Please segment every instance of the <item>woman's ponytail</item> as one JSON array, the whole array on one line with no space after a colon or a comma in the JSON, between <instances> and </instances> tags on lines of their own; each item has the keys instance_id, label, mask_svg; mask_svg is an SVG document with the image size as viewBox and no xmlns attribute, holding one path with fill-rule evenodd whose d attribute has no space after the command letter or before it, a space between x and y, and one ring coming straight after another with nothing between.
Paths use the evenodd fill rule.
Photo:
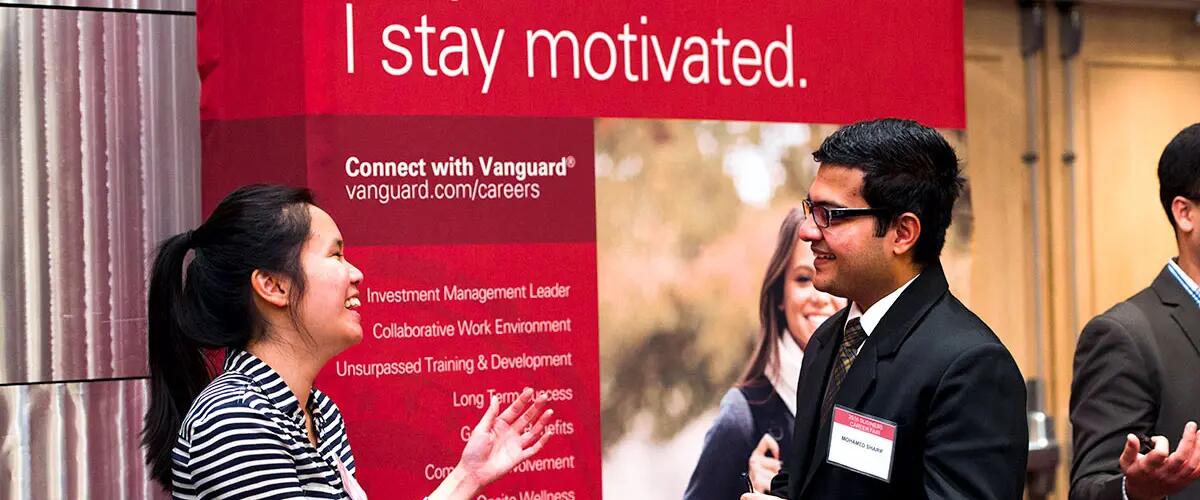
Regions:
<instances>
[{"instance_id":1,"label":"woman's ponytail","mask_svg":"<svg viewBox=\"0 0 1200 500\"><path fill-rule=\"evenodd\" d=\"M146 461L150 468L151 477L166 486L171 484L171 463L172 449L183 418L195 398L211 379L205 356L201 348L185 331L189 323L185 295L184 261L192 245L192 230L169 238L160 245L151 273L148 296L148 353L150 378L149 385L150 396L149 407L145 416L142 442L146 449Z\"/></svg>"}]
</instances>

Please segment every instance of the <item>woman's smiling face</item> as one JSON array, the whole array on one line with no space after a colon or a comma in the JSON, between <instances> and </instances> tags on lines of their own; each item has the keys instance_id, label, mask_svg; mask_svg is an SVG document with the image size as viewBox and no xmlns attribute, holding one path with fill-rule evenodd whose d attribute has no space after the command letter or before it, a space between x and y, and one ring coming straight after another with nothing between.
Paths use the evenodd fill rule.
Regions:
<instances>
[{"instance_id":1,"label":"woman's smiling face","mask_svg":"<svg viewBox=\"0 0 1200 500\"><path fill-rule=\"evenodd\" d=\"M344 245L341 234L335 222L324 210L310 205L308 209L311 217L309 238L301 249L300 260L305 280L306 290L300 303L298 313L304 328L322 350L329 349L336 353L361 341L362 337L361 317L356 310L361 304L358 294L358 285L363 279L363 273L348 261L343 253Z\"/></svg>"},{"instance_id":2,"label":"woman's smiling face","mask_svg":"<svg viewBox=\"0 0 1200 500\"><path fill-rule=\"evenodd\" d=\"M813 286L814 266L814 255L808 242L796 241L784 278L782 307L789 331L797 343L803 348L817 327L838 310L845 306L845 300L820 291Z\"/></svg>"}]
</instances>

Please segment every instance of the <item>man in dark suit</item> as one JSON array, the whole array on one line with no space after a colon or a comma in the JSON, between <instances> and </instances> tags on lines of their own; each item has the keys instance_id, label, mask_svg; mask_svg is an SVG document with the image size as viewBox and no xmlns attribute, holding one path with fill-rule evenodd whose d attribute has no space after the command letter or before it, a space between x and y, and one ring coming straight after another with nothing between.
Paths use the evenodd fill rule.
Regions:
<instances>
[{"instance_id":1,"label":"man in dark suit","mask_svg":"<svg viewBox=\"0 0 1200 500\"><path fill-rule=\"evenodd\" d=\"M806 350L799 379L792 457L785 458L785 468L772 483L771 495L796 499L888 498L985 499L1017 500L1022 497L1028 446L1025 385L1012 356L988 327L950 293L939 259L953 207L963 182L955 153L937 131L911 121L887 119L849 125L832 134L813 155L821 164L804 203L807 215L799 235L810 243L816 257L814 283L819 290L848 298L851 303L816 331ZM742 500L764 500L771 496L745 493Z\"/></svg>"},{"instance_id":2,"label":"man in dark suit","mask_svg":"<svg viewBox=\"0 0 1200 500\"><path fill-rule=\"evenodd\" d=\"M1070 405L1074 441L1070 496L1073 500L1170 499L1200 499L1200 448L1195 421L1200 418L1200 293L1195 282L1200 279L1200 122L1181 131L1164 150L1158 165L1160 201L1175 231L1179 257L1170 260L1150 286L1088 322L1077 342ZM1173 453L1167 436L1175 436L1183 432ZM1142 440L1153 435L1148 444Z\"/></svg>"}]
</instances>

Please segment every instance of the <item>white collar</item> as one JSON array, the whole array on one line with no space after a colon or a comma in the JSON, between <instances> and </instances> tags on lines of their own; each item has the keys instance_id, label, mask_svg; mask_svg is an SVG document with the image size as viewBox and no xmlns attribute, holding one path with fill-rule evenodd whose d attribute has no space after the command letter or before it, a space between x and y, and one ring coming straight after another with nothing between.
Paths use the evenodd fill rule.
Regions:
<instances>
[{"instance_id":1,"label":"white collar","mask_svg":"<svg viewBox=\"0 0 1200 500\"><path fill-rule=\"evenodd\" d=\"M860 324L867 336L870 336L885 315L902 293L920 274L919 274L895 290L882 298L865 311L861 311L857 303L852 303L847 320L847 325L853 318L860 318Z\"/></svg>"},{"instance_id":2,"label":"white collar","mask_svg":"<svg viewBox=\"0 0 1200 500\"><path fill-rule=\"evenodd\" d=\"M1190 276L1182 269L1177 262L1177 257L1168 259L1168 267L1172 268L1175 272L1174 273L1178 280L1190 291L1200 290L1200 288Z\"/></svg>"},{"instance_id":3,"label":"white collar","mask_svg":"<svg viewBox=\"0 0 1200 500\"><path fill-rule=\"evenodd\" d=\"M789 411L794 415L796 411L797 388L804 352L789 332L785 329L777 340L777 358L773 364L769 364L766 371L767 378Z\"/></svg>"}]
</instances>

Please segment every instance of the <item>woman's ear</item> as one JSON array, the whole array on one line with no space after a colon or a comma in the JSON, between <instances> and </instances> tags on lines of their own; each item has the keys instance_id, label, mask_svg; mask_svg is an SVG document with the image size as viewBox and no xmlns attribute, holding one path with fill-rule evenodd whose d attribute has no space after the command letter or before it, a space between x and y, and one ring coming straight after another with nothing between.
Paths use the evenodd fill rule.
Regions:
<instances>
[{"instance_id":1,"label":"woman's ear","mask_svg":"<svg viewBox=\"0 0 1200 500\"><path fill-rule=\"evenodd\" d=\"M257 269L252 272L251 279L251 286L256 296L265 301L277 307L286 307L289 302L287 290L290 284L284 280L279 278L272 274Z\"/></svg>"}]
</instances>

